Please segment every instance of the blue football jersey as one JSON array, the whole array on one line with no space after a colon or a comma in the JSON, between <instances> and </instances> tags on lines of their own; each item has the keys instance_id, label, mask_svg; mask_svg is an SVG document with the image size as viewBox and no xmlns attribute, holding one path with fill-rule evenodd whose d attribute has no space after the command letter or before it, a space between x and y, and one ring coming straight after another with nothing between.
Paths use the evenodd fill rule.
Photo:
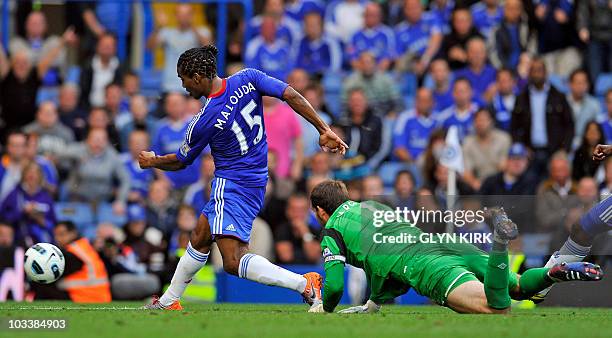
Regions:
<instances>
[{"instance_id":1,"label":"blue football jersey","mask_svg":"<svg viewBox=\"0 0 612 338\"><path fill-rule=\"evenodd\" d=\"M479 31L482 34L487 38L489 37L495 27L501 23L503 16L503 10L502 6L498 6L497 10L493 13L489 13L486 5L480 2L475 4L471 7L471 11L474 25Z\"/></svg>"},{"instance_id":2,"label":"blue football jersey","mask_svg":"<svg viewBox=\"0 0 612 338\"><path fill-rule=\"evenodd\" d=\"M351 60L359 59L360 54L367 51L373 54L378 63L384 59L390 59L395 57L395 38L393 30L386 26L381 24L380 26L371 29L365 28L356 32L351 39L351 43L348 48L348 53Z\"/></svg>"},{"instance_id":3,"label":"blue football jersey","mask_svg":"<svg viewBox=\"0 0 612 338\"><path fill-rule=\"evenodd\" d=\"M341 70L343 59L342 50L339 41L332 37L324 36L322 38L316 41L310 41L307 37L303 37L297 48L296 63L296 67L306 70L309 74L324 73L327 71L339 72Z\"/></svg>"},{"instance_id":4,"label":"blue football jersey","mask_svg":"<svg viewBox=\"0 0 612 338\"><path fill-rule=\"evenodd\" d=\"M422 14L422 16L418 23L412 24L406 21L399 24L395 27L396 47L396 51L399 56L409 52L419 56L424 54L430 41L431 36L442 32L441 25L435 15L428 12Z\"/></svg>"},{"instance_id":5,"label":"blue football jersey","mask_svg":"<svg viewBox=\"0 0 612 338\"><path fill-rule=\"evenodd\" d=\"M271 44L267 44L261 36L252 39L248 42L245 53L245 63L247 67L252 68L260 69L274 77L280 79L285 80L293 67L294 61L294 54L289 44L286 43L282 40L278 40Z\"/></svg>"},{"instance_id":6,"label":"blue football jersey","mask_svg":"<svg viewBox=\"0 0 612 338\"><path fill-rule=\"evenodd\" d=\"M439 119L441 124L444 129L447 129L454 125L457 126L460 140L462 141L467 135L472 134L474 130L473 125L475 114L479 107L477 103L472 103L469 110L466 114L460 115L457 110L455 105L448 108L444 111L440 113Z\"/></svg>"},{"instance_id":7,"label":"blue football jersey","mask_svg":"<svg viewBox=\"0 0 612 338\"><path fill-rule=\"evenodd\" d=\"M263 116L262 95L281 98L288 85L283 82L255 69L247 68L224 80L220 91L209 96L202 110L194 116L187 129L183 143L176 155L181 162L190 165L208 144L215 164L215 176L239 183L244 186L258 187L265 186L267 179L267 144Z\"/></svg>"},{"instance_id":8,"label":"blue football jersey","mask_svg":"<svg viewBox=\"0 0 612 338\"><path fill-rule=\"evenodd\" d=\"M470 83L473 89L474 93L474 97L484 102L484 95L490 85L494 83L496 79L497 70L493 67L491 65L487 64L478 75L474 71L468 67L463 68L456 71L454 77L456 79L462 78L466 78Z\"/></svg>"},{"instance_id":9,"label":"blue football jersey","mask_svg":"<svg viewBox=\"0 0 612 338\"><path fill-rule=\"evenodd\" d=\"M398 118L394 129L393 142L393 149L400 147L404 148L409 152L412 159L416 159L421 155L428 145L430 135L434 131L437 126L437 121L431 116L428 117L416 115L414 111L411 111L400 114Z\"/></svg>"}]
</instances>

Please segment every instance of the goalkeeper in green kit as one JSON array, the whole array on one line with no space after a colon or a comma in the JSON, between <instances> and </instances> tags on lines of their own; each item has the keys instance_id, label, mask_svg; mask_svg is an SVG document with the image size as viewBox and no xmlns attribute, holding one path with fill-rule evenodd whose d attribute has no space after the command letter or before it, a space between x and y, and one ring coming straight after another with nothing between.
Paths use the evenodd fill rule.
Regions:
<instances>
[{"instance_id":1,"label":"goalkeeper in green kit","mask_svg":"<svg viewBox=\"0 0 612 338\"><path fill-rule=\"evenodd\" d=\"M447 243L427 240L420 229L407 223L398 221L381 223L375 216L387 211L393 212L391 208L374 201L358 202L349 200L346 186L340 181L325 181L316 186L311 193L311 203L318 219L324 227L321 245L326 272L323 301L312 305L309 312L333 312L342 297L344 286L344 265L348 263L365 271L371 294L365 305L345 309L339 313L366 313L377 312L381 305L407 292L410 288L440 304L460 313L506 313L510 310L511 299L528 299L536 293L558 282L575 280L596 281L604 277L599 265L584 262L574 263L561 263L549 268L536 268L527 270L521 276L509 271L507 243L518 236L517 226L506 215L503 209L489 209L489 218L494 228L492 252L488 254L467 243ZM390 237L409 239L402 243L382 240Z\"/></svg>"}]
</instances>

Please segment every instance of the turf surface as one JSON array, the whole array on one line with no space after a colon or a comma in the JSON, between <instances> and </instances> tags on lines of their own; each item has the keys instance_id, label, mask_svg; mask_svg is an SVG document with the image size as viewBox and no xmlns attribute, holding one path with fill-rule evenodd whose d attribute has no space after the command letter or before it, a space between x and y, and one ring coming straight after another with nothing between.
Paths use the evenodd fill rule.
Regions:
<instances>
[{"instance_id":1,"label":"turf surface","mask_svg":"<svg viewBox=\"0 0 612 338\"><path fill-rule=\"evenodd\" d=\"M34 303L0 303L0 320L4 327L0 328L0 337L31 337L35 338L58 337L101 337L157 337L176 338L207 337L256 337L260 338L275 337L318 337L329 338L352 337L434 337L438 338L481 337L586 337L611 337L612 327L612 309L572 308L538 308L534 310L515 310L509 315L458 315L445 308L434 306L409 307L403 306L384 306L380 314L368 315L308 314L305 305L197 304L184 304L186 310L179 312L144 311L136 309L143 303L117 302L101 305L80 305L64 302L38 302ZM62 331L38 330L19 331L7 330L6 323L7 319L30 318L58 318L67 318L68 328Z\"/></svg>"}]
</instances>

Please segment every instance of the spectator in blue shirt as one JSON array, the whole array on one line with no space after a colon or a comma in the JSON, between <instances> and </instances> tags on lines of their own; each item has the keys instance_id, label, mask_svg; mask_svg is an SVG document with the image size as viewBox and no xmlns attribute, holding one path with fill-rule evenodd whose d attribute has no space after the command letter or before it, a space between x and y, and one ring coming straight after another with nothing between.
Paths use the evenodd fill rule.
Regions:
<instances>
[{"instance_id":1,"label":"spectator in blue shirt","mask_svg":"<svg viewBox=\"0 0 612 338\"><path fill-rule=\"evenodd\" d=\"M130 178L130 190L128 196L128 203L143 203L148 195L148 188L150 184L155 178L154 171L150 169L141 169L138 161L138 157L141 152L149 149L149 135L146 131L137 129L132 131L129 135L128 152L121 154L121 159Z\"/></svg>"},{"instance_id":2,"label":"spectator in blue shirt","mask_svg":"<svg viewBox=\"0 0 612 338\"><path fill-rule=\"evenodd\" d=\"M421 88L417 92L415 98L415 109L400 114L396 121L393 138L393 154L396 159L403 162L412 162L416 161L426 148L431 134L436 126L436 122L432 116L433 100L431 89Z\"/></svg>"},{"instance_id":3,"label":"spectator in blue shirt","mask_svg":"<svg viewBox=\"0 0 612 338\"><path fill-rule=\"evenodd\" d=\"M536 39L529 26L527 20L526 15L523 10L523 5L521 0L507 0L504 5L503 18L499 25L492 32L489 37L490 53L490 62L497 68L505 67L506 68L515 69L519 64L521 54L527 52L535 54L536 50Z\"/></svg>"},{"instance_id":4,"label":"spectator in blue shirt","mask_svg":"<svg viewBox=\"0 0 612 338\"><path fill-rule=\"evenodd\" d=\"M475 97L482 101L489 101L493 95L495 87L494 86L496 74L496 70L491 65L487 63L487 54L485 41L481 38L475 37L468 41L466 48L467 58L467 66L457 71L455 75L458 78L463 77L469 80L474 91Z\"/></svg>"},{"instance_id":5,"label":"spectator in blue shirt","mask_svg":"<svg viewBox=\"0 0 612 338\"><path fill-rule=\"evenodd\" d=\"M440 112L451 106L453 103L452 89L453 79L453 75L450 71L448 64L445 59L435 59L430 66L429 74L432 81L431 87L434 103L434 112Z\"/></svg>"},{"instance_id":6,"label":"spectator in blue shirt","mask_svg":"<svg viewBox=\"0 0 612 338\"><path fill-rule=\"evenodd\" d=\"M179 149L184 139L186 130L189 124L189 118L186 112L186 98L180 93L175 92L167 94L164 104L164 109L167 116L159 122L157 132L152 144L153 151L158 154L165 154L175 152ZM183 170L177 171L164 171L163 173L171 182L174 188L179 189L184 187L196 181L198 174L198 162Z\"/></svg>"},{"instance_id":7,"label":"spectator in blue shirt","mask_svg":"<svg viewBox=\"0 0 612 338\"><path fill-rule=\"evenodd\" d=\"M442 39L442 31L439 22L433 13L423 13L423 6L419 0L405 0L404 5L404 9L405 21L395 26L396 43L398 62L398 69L409 70L421 76L426 70L429 64L438 51L440 47Z\"/></svg>"},{"instance_id":8,"label":"spectator in blue shirt","mask_svg":"<svg viewBox=\"0 0 612 338\"><path fill-rule=\"evenodd\" d=\"M390 28L382 23L382 13L380 5L371 1L365 6L364 15L364 27L353 35L350 43L348 47L348 53L354 68L357 61L362 52L368 51L375 56L379 69L384 70L388 69L395 55L395 40L393 32Z\"/></svg>"},{"instance_id":9,"label":"spectator in blue shirt","mask_svg":"<svg viewBox=\"0 0 612 338\"><path fill-rule=\"evenodd\" d=\"M515 104L517 92L516 80L514 74L510 69L502 68L497 72L496 83L496 87L495 85L496 92L493 96L490 102L489 109L494 115L497 127L505 131L509 131L512 113Z\"/></svg>"},{"instance_id":10,"label":"spectator in blue shirt","mask_svg":"<svg viewBox=\"0 0 612 338\"><path fill-rule=\"evenodd\" d=\"M481 34L487 38L489 37L493 29L501 22L503 14L502 8L499 4L499 0L484 0L475 4L471 8L472 15L474 22L474 24Z\"/></svg>"},{"instance_id":11,"label":"spectator in blue shirt","mask_svg":"<svg viewBox=\"0 0 612 338\"><path fill-rule=\"evenodd\" d=\"M447 129L454 125L457 126L460 140L462 140L469 134L473 133L473 122L475 114L478 109L478 105L473 100L473 92L470 82L464 78L459 78L455 80L453 87L453 95L454 101L453 105L448 108L440 114L440 122L443 128Z\"/></svg>"},{"instance_id":12,"label":"spectator in blue shirt","mask_svg":"<svg viewBox=\"0 0 612 338\"><path fill-rule=\"evenodd\" d=\"M261 27L261 34L248 42L245 55L245 63L247 67L258 69L280 80L285 81L289 72L293 67L293 56L289 45L284 40L277 38L277 24L272 16L267 15L263 17Z\"/></svg>"},{"instance_id":13,"label":"spectator in blue shirt","mask_svg":"<svg viewBox=\"0 0 612 338\"><path fill-rule=\"evenodd\" d=\"M276 25L276 38L283 41L290 46L296 43L301 37L301 29L299 21L288 15L283 5L283 0L266 0L264 7L263 14L256 16L249 21L250 35L247 39L248 42L255 37L262 34L262 26L267 19L272 18Z\"/></svg>"},{"instance_id":14,"label":"spectator in blue shirt","mask_svg":"<svg viewBox=\"0 0 612 338\"><path fill-rule=\"evenodd\" d=\"M342 51L340 44L336 39L323 33L322 17L319 13L314 11L306 14L304 18L304 36L297 47L296 67L304 69L310 74L323 74L328 71L337 72L341 70L343 60Z\"/></svg>"},{"instance_id":15,"label":"spectator in blue shirt","mask_svg":"<svg viewBox=\"0 0 612 338\"><path fill-rule=\"evenodd\" d=\"M40 166L32 161L24 166L20 184L13 189L2 203L0 211L4 219L18 229L18 238L23 239L27 239L25 243L53 242L52 230L55 224L55 215L53 207L54 203L52 198L48 191L43 188L44 177Z\"/></svg>"}]
</instances>

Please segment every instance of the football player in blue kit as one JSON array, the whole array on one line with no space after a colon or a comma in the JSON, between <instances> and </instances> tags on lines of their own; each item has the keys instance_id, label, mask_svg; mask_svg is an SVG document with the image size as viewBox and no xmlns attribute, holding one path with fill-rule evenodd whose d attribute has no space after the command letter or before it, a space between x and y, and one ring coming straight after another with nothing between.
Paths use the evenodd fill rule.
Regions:
<instances>
[{"instance_id":1,"label":"football player in blue kit","mask_svg":"<svg viewBox=\"0 0 612 338\"><path fill-rule=\"evenodd\" d=\"M569 237L560 249L551 256L545 267L551 267L558 263L575 264L582 261L590 252L594 237L605 232L612 230L612 196L608 195L581 217L578 223L572 226ZM598 144L593 151L593 160L597 161L601 161L612 155L612 145L606 145ZM551 287L543 290L531 298L534 302L538 303L543 301L551 289Z\"/></svg>"},{"instance_id":2,"label":"football player in blue kit","mask_svg":"<svg viewBox=\"0 0 612 338\"><path fill-rule=\"evenodd\" d=\"M344 154L348 147L317 114L305 98L287 84L258 70L247 68L227 78L220 78L217 74L217 48L211 45L186 50L178 59L177 70L183 86L191 96L197 99L206 98L203 109L195 115L186 131L184 142L175 153L160 156L150 152L142 152L138 158L141 168L154 168L170 171L180 170L191 164L206 146L210 146L215 165L215 176L212 185L210 201L205 205L196 228L192 233L185 255L181 257L169 287L163 295L144 307L148 309L182 309L179 299L192 278L206 263L212 243L216 242L222 256L224 269L228 273L263 284L284 287L301 293L307 303L320 302L321 277L318 273L296 274L273 264L263 257L247 251L253 221L263 206L265 189L268 176L267 157L267 143L263 121L262 96L271 96L283 100L295 111L316 127L320 134L319 143L323 150Z\"/></svg>"}]
</instances>

